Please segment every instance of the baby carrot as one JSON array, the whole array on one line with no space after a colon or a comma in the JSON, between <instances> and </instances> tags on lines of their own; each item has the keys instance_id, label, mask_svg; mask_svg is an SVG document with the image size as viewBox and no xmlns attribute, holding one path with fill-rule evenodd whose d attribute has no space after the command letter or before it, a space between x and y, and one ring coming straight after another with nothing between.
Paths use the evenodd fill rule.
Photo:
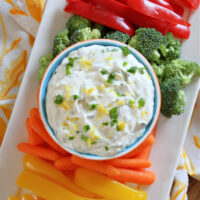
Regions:
<instances>
[{"instance_id":1,"label":"baby carrot","mask_svg":"<svg viewBox=\"0 0 200 200\"><path fill-rule=\"evenodd\" d=\"M55 161L54 165L57 169L62 170L75 170L77 169L77 165L73 164L71 158L71 156L67 156L69 157L63 157L59 159L56 161Z\"/></svg>"},{"instance_id":2,"label":"baby carrot","mask_svg":"<svg viewBox=\"0 0 200 200\"><path fill-rule=\"evenodd\" d=\"M142 144L140 144L137 148L125 155L120 158L131 158L135 155L142 151L146 146L151 145L154 143L154 137L151 135L149 135Z\"/></svg>"},{"instance_id":3,"label":"baby carrot","mask_svg":"<svg viewBox=\"0 0 200 200\"><path fill-rule=\"evenodd\" d=\"M112 176L110 177L118 181L123 182L129 182L139 184L148 185L152 184L155 180L156 177L154 173L149 171L142 171L127 169L119 169L120 173L118 176Z\"/></svg>"},{"instance_id":4,"label":"baby carrot","mask_svg":"<svg viewBox=\"0 0 200 200\"><path fill-rule=\"evenodd\" d=\"M42 138L36 133L34 129L33 130L30 124L29 119L27 119L26 122L26 126L28 133L28 140L29 144L34 145L40 145L44 143L44 139L43 141Z\"/></svg>"},{"instance_id":5,"label":"baby carrot","mask_svg":"<svg viewBox=\"0 0 200 200\"><path fill-rule=\"evenodd\" d=\"M34 115L39 116L39 110L38 109L34 107L34 108L31 109L29 113L30 117L32 117Z\"/></svg>"},{"instance_id":6,"label":"baby carrot","mask_svg":"<svg viewBox=\"0 0 200 200\"><path fill-rule=\"evenodd\" d=\"M108 161L108 165L109 164L115 167L124 168L147 168L151 166L151 162L149 160L143 159L137 159L133 158L129 159L122 159L118 158L120 159L114 159L110 161Z\"/></svg>"},{"instance_id":7,"label":"baby carrot","mask_svg":"<svg viewBox=\"0 0 200 200\"><path fill-rule=\"evenodd\" d=\"M77 165L81 166L85 168L90 169L94 171L98 172L112 176L116 176L120 174L119 173L118 169L102 161L96 161L84 159L80 158L76 156L72 156L72 163L76 164Z\"/></svg>"},{"instance_id":8,"label":"baby carrot","mask_svg":"<svg viewBox=\"0 0 200 200\"><path fill-rule=\"evenodd\" d=\"M41 138L51 146L57 151L61 154L63 155L67 155L68 153L57 144L53 141L53 140L49 135L45 129L39 117L34 114L34 115L31 116L29 120L30 120L30 124L33 129L39 134Z\"/></svg>"},{"instance_id":9,"label":"baby carrot","mask_svg":"<svg viewBox=\"0 0 200 200\"><path fill-rule=\"evenodd\" d=\"M34 155L48 160L55 161L61 156L56 152L52 150L39 146L33 146L27 143L21 143L19 144L18 145L18 149L22 152Z\"/></svg>"}]
</instances>

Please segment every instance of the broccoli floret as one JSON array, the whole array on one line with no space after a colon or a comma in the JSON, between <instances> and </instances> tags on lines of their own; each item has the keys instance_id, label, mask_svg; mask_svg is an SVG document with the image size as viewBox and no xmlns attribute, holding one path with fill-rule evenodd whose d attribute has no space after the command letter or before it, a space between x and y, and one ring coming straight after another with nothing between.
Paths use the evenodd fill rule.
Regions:
<instances>
[{"instance_id":1,"label":"broccoli floret","mask_svg":"<svg viewBox=\"0 0 200 200\"><path fill-rule=\"evenodd\" d=\"M107 27L97 23L95 23L93 27L95 29L99 30L101 34L102 37L104 37L111 29Z\"/></svg>"},{"instance_id":2,"label":"broccoli floret","mask_svg":"<svg viewBox=\"0 0 200 200\"><path fill-rule=\"evenodd\" d=\"M41 56L40 59L39 63L40 61L40 67L38 71L38 75L39 81L41 81L44 73L45 73L45 71L50 63L53 59L54 58L52 54L53 53L49 53L49 54Z\"/></svg>"},{"instance_id":3,"label":"broccoli floret","mask_svg":"<svg viewBox=\"0 0 200 200\"><path fill-rule=\"evenodd\" d=\"M68 29L64 29L57 33L56 37L55 35L53 50L53 55L56 56L58 54L67 47L70 43L70 41L68 35L69 32Z\"/></svg>"},{"instance_id":4,"label":"broccoli floret","mask_svg":"<svg viewBox=\"0 0 200 200\"><path fill-rule=\"evenodd\" d=\"M130 36L127 34L123 33L119 31L113 31L108 33L103 37L106 39L110 39L118 41L123 43L127 43L130 39Z\"/></svg>"},{"instance_id":5,"label":"broccoli floret","mask_svg":"<svg viewBox=\"0 0 200 200\"><path fill-rule=\"evenodd\" d=\"M155 72L157 77L159 81L162 81L164 76L165 65L164 64L158 65L156 63L152 63L152 68L153 66L154 72Z\"/></svg>"},{"instance_id":6,"label":"broccoli floret","mask_svg":"<svg viewBox=\"0 0 200 200\"><path fill-rule=\"evenodd\" d=\"M189 84L194 76L200 76L200 67L197 63L193 62L192 62L185 60L175 59L177 60L172 60L171 62L166 65L164 72L165 75L163 75L167 78L175 76L178 76L180 78L182 85L184 85Z\"/></svg>"},{"instance_id":7,"label":"broccoli floret","mask_svg":"<svg viewBox=\"0 0 200 200\"><path fill-rule=\"evenodd\" d=\"M162 46L160 49L162 54L162 58L160 59L163 59L165 61L170 61L174 59L178 59L180 57L181 53L181 44L179 40L175 39L173 35L171 34L173 33L167 33L165 36L165 37L167 41L167 46Z\"/></svg>"},{"instance_id":8,"label":"broccoli floret","mask_svg":"<svg viewBox=\"0 0 200 200\"><path fill-rule=\"evenodd\" d=\"M161 111L163 115L170 118L173 115L178 115L184 112L185 101L185 97L184 92L185 91L181 90L181 82L179 78L180 77L175 77L167 79L166 80L160 83L162 103L161 104Z\"/></svg>"},{"instance_id":9,"label":"broccoli floret","mask_svg":"<svg viewBox=\"0 0 200 200\"><path fill-rule=\"evenodd\" d=\"M92 24L90 20L87 19L77 15L72 15L69 20L68 20L66 24L66 28L69 30L69 34L70 36L76 31L79 29L85 28L87 27L91 28Z\"/></svg>"},{"instance_id":10,"label":"broccoli floret","mask_svg":"<svg viewBox=\"0 0 200 200\"><path fill-rule=\"evenodd\" d=\"M81 29L80 29L74 32L70 39L71 39L71 44L72 44L82 41L92 39L96 39L101 37L100 31L96 29L91 30L91 28L87 28L89 27Z\"/></svg>"},{"instance_id":11,"label":"broccoli floret","mask_svg":"<svg viewBox=\"0 0 200 200\"><path fill-rule=\"evenodd\" d=\"M129 45L137 50L145 57L151 62L157 61L159 64L160 57L162 56L160 52L161 52L160 48L165 48L167 45L167 41L165 37L161 33L157 31L153 28L140 28L136 30L135 34L131 39L129 42Z\"/></svg>"}]
</instances>

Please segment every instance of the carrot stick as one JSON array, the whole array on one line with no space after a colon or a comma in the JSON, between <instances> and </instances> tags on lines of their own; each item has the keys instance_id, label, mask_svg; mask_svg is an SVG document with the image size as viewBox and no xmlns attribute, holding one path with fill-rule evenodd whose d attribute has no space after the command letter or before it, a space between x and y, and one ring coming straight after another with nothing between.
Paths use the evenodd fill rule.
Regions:
<instances>
[{"instance_id":1,"label":"carrot stick","mask_svg":"<svg viewBox=\"0 0 200 200\"><path fill-rule=\"evenodd\" d=\"M118 158L120 159L114 159L110 161L108 161L108 165L109 164L115 167L124 168L147 168L151 166L151 162L149 160L143 159L133 159L135 158L127 159L122 159Z\"/></svg>"},{"instance_id":2,"label":"carrot stick","mask_svg":"<svg viewBox=\"0 0 200 200\"><path fill-rule=\"evenodd\" d=\"M31 109L29 113L30 117L34 116L32 115L39 116L39 110L38 109L34 107L34 108Z\"/></svg>"},{"instance_id":3,"label":"carrot stick","mask_svg":"<svg viewBox=\"0 0 200 200\"><path fill-rule=\"evenodd\" d=\"M35 114L31 116L29 120L30 120L30 124L33 129L39 134L41 138L51 146L57 151L61 154L65 156L66 155L68 155L68 153L57 144L53 141L53 140L49 135L45 129L39 117L38 118Z\"/></svg>"},{"instance_id":4,"label":"carrot stick","mask_svg":"<svg viewBox=\"0 0 200 200\"><path fill-rule=\"evenodd\" d=\"M123 182L129 182L139 184L148 185L152 184L155 180L156 177L154 173L149 171L142 171L126 169L119 169L120 173L120 175L116 176L109 176L112 178L118 181Z\"/></svg>"},{"instance_id":5,"label":"carrot stick","mask_svg":"<svg viewBox=\"0 0 200 200\"><path fill-rule=\"evenodd\" d=\"M143 150L146 146L151 145L154 143L154 137L151 135L149 135L142 144L140 144L137 148L123 156L120 158L131 158Z\"/></svg>"},{"instance_id":6,"label":"carrot stick","mask_svg":"<svg viewBox=\"0 0 200 200\"><path fill-rule=\"evenodd\" d=\"M69 157L63 157L57 160L54 164L55 167L60 170L75 170L79 167L78 166L72 163L71 156L67 156Z\"/></svg>"},{"instance_id":7,"label":"carrot stick","mask_svg":"<svg viewBox=\"0 0 200 200\"><path fill-rule=\"evenodd\" d=\"M60 155L56 152L52 150L50 150L40 146L33 146L27 143L19 143L21 144L17 144L19 145L17 146L20 151L25 153L37 156L41 158L53 161L55 161L60 158Z\"/></svg>"},{"instance_id":8,"label":"carrot stick","mask_svg":"<svg viewBox=\"0 0 200 200\"><path fill-rule=\"evenodd\" d=\"M26 122L26 126L28 133L28 140L29 144L34 145L40 145L44 143L44 139L43 141L42 138L36 133L34 129L31 128L33 127L31 127L29 119L27 119Z\"/></svg>"},{"instance_id":9,"label":"carrot stick","mask_svg":"<svg viewBox=\"0 0 200 200\"><path fill-rule=\"evenodd\" d=\"M110 165L105 162L101 161L96 161L84 159L80 158L76 156L72 156L72 163L73 163L80 166L84 167L88 169L108 175L113 176L119 175L119 170L116 168Z\"/></svg>"}]
</instances>

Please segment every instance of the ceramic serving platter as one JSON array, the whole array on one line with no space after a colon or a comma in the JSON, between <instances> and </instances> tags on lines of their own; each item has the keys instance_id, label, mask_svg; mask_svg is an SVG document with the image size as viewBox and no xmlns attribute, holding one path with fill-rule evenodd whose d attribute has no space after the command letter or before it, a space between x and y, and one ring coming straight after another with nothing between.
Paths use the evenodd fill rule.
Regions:
<instances>
[{"instance_id":1,"label":"ceramic serving platter","mask_svg":"<svg viewBox=\"0 0 200 200\"><path fill-rule=\"evenodd\" d=\"M13 111L2 146L0 152L0 200L6 200L9 195L15 194L17 187L15 183L17 177L22 170L22 158L23 154L17 150L17 145L18 143L27 141L27 134L25 126L25 121L28 115L29 109L37 105L37 99L36 99L39 86L37 72L39 65L38 61L41 55L48 53L51 49L53 45L53 40L56 33L65 27L66 22L70 16L70 14L64 12L63 9L66 3L65 0L48 0L44 14L27 67L20 89ZM148 200L167 200L173 180L174 175L180 152L182 148L189 123L197 95L199 86L199 80L195 79L190 85L185 88L187 102L184 114L170 119L160 116L157 127L156 140L155 144L153 146L150 157L152 164L151 170L155 172L157 176L156 182L150 186L145 188L148 193ZM191 35L190 39L184 42L182 48L182 57L200 63L200 9L190 17L191 29Z\"/></svg>"}]
</instances>

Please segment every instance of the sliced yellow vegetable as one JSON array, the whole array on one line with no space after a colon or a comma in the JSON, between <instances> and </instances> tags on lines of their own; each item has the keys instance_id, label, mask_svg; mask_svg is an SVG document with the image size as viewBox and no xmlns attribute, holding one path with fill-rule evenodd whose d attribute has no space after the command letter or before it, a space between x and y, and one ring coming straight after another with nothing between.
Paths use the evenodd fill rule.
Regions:
<instances>
[{"instance_id":1,"label":"sliced yellow vegetable","mask_svg":"<svg viewBox=\"0 0 200 200\"><path fill-rule=\"evenodd\" d=\"M76 194L87 197L94 198L98 196L94 194L93 193L81 188L78 186L71 180L60 171L55 168L54 166L47 162L41 159L31 155L28 154L24 156L23 161L24 168L30 170L39 174L46 178L47 178L52 181Z\"/></svg>"},{"instance_id":2,"label":"sliced yellow vegetable","mask_svg":"<svg viewBox=\"0 0 200 200\"><path fill-rule=\"evenodd\" d=\"M10 196L9 195L8 200L21 200L21 198L16 196Z\"/></svg>"},{"instance_id":3,"label":"sliced yellow vegetable","mask_svg":"<svg viewBox=\"0 0 200 200\"><path fill-rule=\"evenodd\" d=\"M35 195L35 198L33 195L29 194L23 194L21 200L37 200L38 199Z\"/></svg>"},{"instance_id":4,"label":"sliced yellow vegetable","mask_svg":"<svg viewBox=\"0 0 200 200\"><path fill-rule=\"evenodd\" d=\"M147 200L147 193L143 191L136 190L128 187L122 184L103 175L87 169L81 168L80 168L76 170L75 175L75 183L84 188L111 200Z\"/></svg>"},{"instance_id":5,"label":"sliced yellow vegetable","mask_svg":"<svg viewBox=\"0 0 200 200\"><path fill-rule=\"evenodd\" d=\"M37 195L45 199L46 200L92 200L91 198L83 197L77 195L73 193L61 186L33 172L26 170L24 170L19 176L17 179L16 184L20 187L27 189L31 191Z\"/></svg>"}]
</instances>

